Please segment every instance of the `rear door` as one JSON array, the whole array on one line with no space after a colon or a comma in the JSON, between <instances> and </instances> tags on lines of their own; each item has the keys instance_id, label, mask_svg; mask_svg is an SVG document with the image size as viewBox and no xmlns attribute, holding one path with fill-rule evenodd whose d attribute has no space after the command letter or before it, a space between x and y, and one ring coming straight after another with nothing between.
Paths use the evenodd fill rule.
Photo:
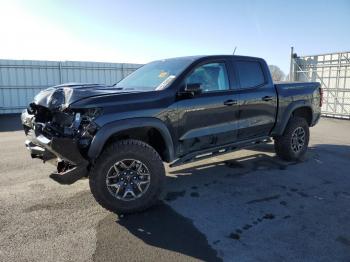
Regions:
<instances>
[{"instance_id":1,"label":"rear door","mask_svg":"<svg viewBox=\"0 0 350 262\"><path fill-rule=\"evenodd\" d=\"M246 58L236 59L234 58L233 62L236 73L239 80L239 91L240 95L239 108L239 128L237 136L238 140L243 140L257 137L268 136L274 125L277 111L277 96L275 88L269 75L268 68L263 59Z\"/></svg>"},{"instance_id":2,"label":"rear door","mask_svg":"<svg viewBox=\"0 0 350 262\"><path fill-rule=\"evenodd\" d=\"M237 137L238 121L238 97L232 89L233 84L230 78L229 71L232 64L225 59L207 61L196 66L184 79L184 85L192 83L201 83L202 93L190 98L186 98L180 99L177 103L180 121L178 130L179 134L179 154L181 155L186 153L221 145L236 141Z\"/></svg>"}]
</instances>

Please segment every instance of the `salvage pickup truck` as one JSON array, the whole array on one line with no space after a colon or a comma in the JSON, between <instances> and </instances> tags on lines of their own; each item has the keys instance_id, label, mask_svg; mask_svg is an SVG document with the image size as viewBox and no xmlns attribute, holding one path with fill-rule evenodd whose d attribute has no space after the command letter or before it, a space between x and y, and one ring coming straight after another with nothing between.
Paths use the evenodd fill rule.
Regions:
<instances>
[{"instance_id":1,"label":"salvage pickup truck","mask_svg":"<svg viewBox=\"0 0 350 262\"><path fill-rule=\"evenodd\" d=\"M50 176L61 183L72 183L83 177L88 177L91 191L98 203L108 210L118 213L129 213L143 210L154 204L160 196L165 176L164 162L169 163L171 167L222 154L260 143L269 142L273 138L277 155L286 161L294 161L302 157L306 152L309 140L309 129L319 121L322 102L322 90L318 82L273 83L267 64L263 59L250 57L225 55L184 57L155 61L141 67L113 86L94 84L65 84L49 88L40 92L22 114L22 121L27 138L25 143L32 157L55 163L57 170Z\"/></svg>"}]
</instances>

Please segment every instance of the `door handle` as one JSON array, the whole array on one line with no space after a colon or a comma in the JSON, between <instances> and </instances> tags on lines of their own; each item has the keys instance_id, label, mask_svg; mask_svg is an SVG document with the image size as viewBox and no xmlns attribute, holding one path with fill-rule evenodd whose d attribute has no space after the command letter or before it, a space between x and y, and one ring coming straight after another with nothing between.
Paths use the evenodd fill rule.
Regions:
<instances>
[{"instance_id":1,"label":"door handle","mask_svg":"<svg viewBox=\"0 0 350 262\"><path fill-rule=\"evenodd\" d=\"M237 100L228 100L224 102L224 106L225 105L229 106L238 104Z\"/></svg>"},{"instance_id":2,"label":"door handle","mask_svg":"<svg viewBox=\"0 0 350 262\"><path fill-rule=\"evenodd\" d=\"M271 96L265 96L261 99L264 101L269 101L273 100L273 97Z\"/></svg>"}]
</instances>

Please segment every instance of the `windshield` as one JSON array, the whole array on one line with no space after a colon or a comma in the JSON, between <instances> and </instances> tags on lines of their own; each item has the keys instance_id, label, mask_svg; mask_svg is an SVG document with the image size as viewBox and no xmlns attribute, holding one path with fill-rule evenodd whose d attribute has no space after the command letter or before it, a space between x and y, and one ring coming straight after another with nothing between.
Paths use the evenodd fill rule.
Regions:
<instances>
[{"instance_id":1,"label":"windshield","mask_svg":"<svg viewBox=\"0 0 350 262\"><path fill-rule=\"evenodd\" d=\"M117 88L137 90L151 91L158 90L162 90L168 87L176 78L183 71L189 66L193 59L189 58L174 58L171 59L156 61L147 64L138 69L119 82L116 86Z\"/></svg>"}]
</instances>

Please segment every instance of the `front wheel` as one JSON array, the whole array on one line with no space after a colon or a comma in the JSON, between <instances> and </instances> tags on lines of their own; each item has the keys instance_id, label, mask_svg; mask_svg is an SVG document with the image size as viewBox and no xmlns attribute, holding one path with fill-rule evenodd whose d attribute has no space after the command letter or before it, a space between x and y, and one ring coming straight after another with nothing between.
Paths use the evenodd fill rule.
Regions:
<instances>
[{"instance_id":1,"label":"front wheel","mask_svg":"<svg viewBox=\"0 0 350 262\"><path fill-rule=\"evenodd\" d=\"M101 155L96 162L90 174L90 189L97 202L102 206L108 210L117 213L131 213L141 211L153 205L158 200L163 184L165 176L165 171L163 163L158 153L149 145L141 141L129 139L116 142L109 146Z\"/></svg>"},{"instance_id":2,"label":"front wheel","mask_svg":"<svg viewBox=\"0 0 350 262\"><path fill-rule=\"evenodd\" d=\"M284 160L291 161L299 159L306 153L309 141L309 127L305 119L300 117L291 117L286 127L282 136L276 137L274 142L276 154Z\"/></svg>"}]
</instances>

